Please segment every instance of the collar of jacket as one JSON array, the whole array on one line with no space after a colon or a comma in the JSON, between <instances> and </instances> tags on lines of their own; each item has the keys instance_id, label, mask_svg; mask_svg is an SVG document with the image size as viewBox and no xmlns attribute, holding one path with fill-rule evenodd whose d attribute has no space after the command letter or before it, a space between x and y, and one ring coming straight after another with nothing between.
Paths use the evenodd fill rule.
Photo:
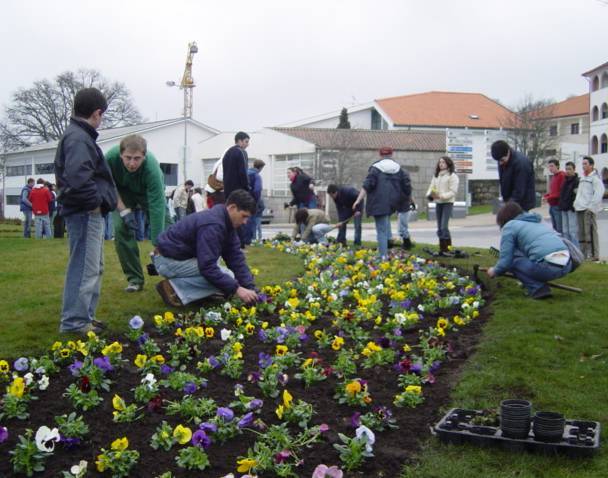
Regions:
<instances>
[{"instance_id":1,"label":"collar of jacket","mask_svg":"<svg viewBox=\"0 0 608 478\"><path fill-rule=\"evenodd\" d=\"M94 140L98 137L99 134L86 120L73 116L70 119L73 123L77 125L86 131Z\"/></svg>"}]
</instances>

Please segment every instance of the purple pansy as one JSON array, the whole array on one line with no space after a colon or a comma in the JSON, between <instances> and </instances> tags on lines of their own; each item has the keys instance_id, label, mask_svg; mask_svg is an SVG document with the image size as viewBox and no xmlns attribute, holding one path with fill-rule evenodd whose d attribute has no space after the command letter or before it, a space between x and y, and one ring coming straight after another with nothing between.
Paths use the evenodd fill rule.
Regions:
<instances>
[{"instance_id":1,"label":"purple pansy","mask_svg":"<svg viewBox=\"0 0 608 478\"><path fill-rule=\"evenodd\" d=\"M113 370L110 360L108 356L105 356L101 357L95 358L93 362L95 366L104 371L104 372L108 372Z\"/></svg>"},{"instance_id":2,"label":"purple pansy","mask_svg":"<svg viewBox=\"0 0 608 478\"><path fill-rule=\"evenodd\" d=\"M21 357L14 361L13 366L16 371L21 372L28 370L29 366L29 362L27 358L25 357Z\"/></svg>"},{"instance_id":3,"label":"purple pansy","mask_svg":"<svg viewBox=\"0 0 608 478\"><path fill-rule=\"evenodd\" d=\"M217 410L217 416L223 419L224 422L228 422L232 421L234 417L234 413L230 408L226 407L219 407Z\"/></svg>"},{"instance_id":4,"label":"purple pansy","mask_svg":"<svg viewBox=\"0 0 608 478\"><path fill-rule=\"evenodd\" d=\"M143 319L138 315L134 315L129 321L129 327L134 330L137 330L142 328L144 324L144 323Z\"/></svg>"},{"instance_id":5,"label":"purple pansy","mask_svg":"<svg viewBox=\"0 0 608 478\"><path fill-rule=\"evenodd\" d=\"M192 437L191 441L194 446L200 447L206 450L209 448L212 442L211 437L209 437L205 431L200 429L195 431Z\"/></svg>"},{"instance_id":6,"label":"purple pansy","mask_svg":"<svg viewBox=\"0 0 608 478\"><path fill-rule=\"evenodd\" d=\"M249 412L241 418L238 422L238 424L237 424L239 428L244 428L249 426L253 423L254 419L254 417L253 412Z\"/></svg>"},{"instance_id":7,"label":"purple pansy","mask_svg":"<svg viewBox=\"0 0 608 478\"><path fill-rule=\"evenodd\" d=\"M263 369L266 368L272 364L272 358L270 355L263 352L260 352L258 356L258 363L259 367Z\"/></svg>"},{"instance_id":8,"label":"purple pansy","mask_svg":"<svg viewBox=\"0 0 608 478\"><path fill-rule=\"evenodd\" d=\"M2 443L8 439L9 435L7 427L1 426L0 427L0 443Z\"/></svg>"},{"instance_id":9,"label":"purple pansy","mask_svg":"<svg viewBox=\"0 0 608 478\"><path fill-rule=\"evenodd\" d=\"M350 418L350 426L353 426L351 427L356 428L360 426L361 424L361 419L360 421L361 413L359 412L354 412L352 416Z\"/></svg>"},{"instance_id":10,"label":"purple pansy","mask_svg":"<svg viewBox=\"0 0 608 478\"><path fill-rule=\"evenodd\" d=\"M174 370L173 368L166 364L162 364L160 368L160 370L161 374L166 375L167 375L173 372Z\"/></svg>"},{"instance_id":11,"label":"purple pansy","mask_svg":"<svg viewBox=\"0 0 608 478\"><path fill-rule=\"evenodd\" d=\"M190 395L196 392L198 388L196 384L194 382L188 381L190 382L186 382L183 388L183 392L188 395Z\"/></svg>"},{"instance_id":12,"label":"purple pansy","mask_svg":"<svg viewBox=\"0 0 608 478\"><path fill-rule=\"evenodd\" d=\"M199 425L199 429L204 431L207 433L213 433L217 432L217 426L215 423L211 422L204 422Z\"/></svg>"},{"instance_id":13,"label":"purple pansy","mask_svg":"<svg viewBox=\"0 0 608 478\"><path fill-rule=\"evenodd\" d=\"M73 376L78 376L80 370L83 366L83 362L81 361L76 360L75 362L68 366L68 369Z\"/></svg>"},{"instance_id":14,"label":"purple pansy","mask_svg":"<svg viewBox=\"0 0 608 478\"><path fill-rule=\"evenodd\" d=\"M263 400L259 399L253 399L248 405L248 409L254 411L252 410L256 410L262 408L263 404Z\"/></svg>"}]
</instances>

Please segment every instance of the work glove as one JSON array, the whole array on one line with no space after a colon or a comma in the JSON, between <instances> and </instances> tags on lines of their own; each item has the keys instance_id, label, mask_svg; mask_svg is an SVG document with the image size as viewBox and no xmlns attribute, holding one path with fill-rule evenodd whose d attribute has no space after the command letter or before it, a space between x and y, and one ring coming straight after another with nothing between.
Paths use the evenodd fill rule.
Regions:
<instances>
[{"instance_id":1,"label":"work glove","mask_svg":"<svg viewBox=\"0 0 608 478\"><path fill-rule=\"evenodd\" d=\"M137 221L135 216L130 208L126 208L119 213L122 220L125 225L133 234L135 236L138 230L138 226Z\"/></svg>"}]
</instances>

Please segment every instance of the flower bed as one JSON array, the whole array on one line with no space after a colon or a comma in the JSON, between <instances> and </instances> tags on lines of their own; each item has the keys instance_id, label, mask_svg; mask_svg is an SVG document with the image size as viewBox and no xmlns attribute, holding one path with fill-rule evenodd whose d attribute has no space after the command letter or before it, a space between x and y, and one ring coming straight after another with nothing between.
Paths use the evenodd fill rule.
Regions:
<instances>
[{"instance_id":1,"label":"flower bed","mask_svg":"<svg viewBox=\"0 0 608 478\"><path fill-rule=\"evenodd\" d=\"M371 250L347 251L277 243L266 245L304 257L306 273L294 282L263 288L262 302L251 308L228 302L183 316L165 313L145 321L134 316L127 339L116 341L90 334L87 340L54 344L46 356L0 363L0 381L6 389L0 410L0 476L12 476L16 471L47 476L210 476L242 475L279 476L398 476L403 463L408 461L447 400L452 379L478 337L483 301L480 290L469 278L415 256L395 256L388 262L378 263Z\"/></svg>"}]
</instances>

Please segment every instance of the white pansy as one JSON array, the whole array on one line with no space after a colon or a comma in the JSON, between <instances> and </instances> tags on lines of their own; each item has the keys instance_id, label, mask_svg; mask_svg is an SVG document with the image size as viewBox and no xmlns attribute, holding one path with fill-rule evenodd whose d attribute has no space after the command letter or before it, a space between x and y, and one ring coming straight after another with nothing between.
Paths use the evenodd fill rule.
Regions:
<instances>
[{"instance_id":1,"label":"white pansy","mask_svg":"<svg viewBox=\"0 0 608 478\"><path fill-rule=\"evenodd\" d=\"M220 334L222 340L225 341L229 339L232 333L233 332L229 330L224 328L225 329L221 329Z\"/></svg>"},{"instance_id":2,"label":"white pansy","mask_svg":"<svg viewBox=\"0 0 608 478\"><path fill-rule=\"evenodd\" d=\"M35 436L35 440L38 450L49 453L53 451L55 446L55 442L59 441L60 438L58 428L49 429L47 426L41 426L37 431Z\"/></svg>"},{"instance_id":3,"label":"white pansy","mask_svg":"<svg viewBox=\"0 0 608 478\"><path fill-rule=\"evenodd\" d=\"M356 430L356 437L359 439L364 438L366 442L365 446L367 453L371 453L373 449L373 446L375 442L375 435L370 429L363 425L360 425Z\"/></svg>"},{"instance_id":4,"label":"white pansy","mask_svg":"<svg viewBox=\"0 0 608 478\"><path fill-rule=\"evenodd\" d=\"M33 382L34 378L32 373L31 372L27 372L23 377L26 386L28 386Z\"/></svg>"},{"instance_id":5,"label":"white pansy","mask_svg":"<svg viewBox=\"0 0 608 478\"><path fill-rule=\"evenodd\" d=\"M81 460L78 465L74 465L70 468L70 472L74 477L79 478L85 476L88 465L88 462L84 460Z\"/></svg>"},{"instance_id":6,"label":"white pansy","mask_svg":"<svg viewBox=\"0 0 608 478\"><path fill-rule=\"evenodd\" d=\"M49 385L49 377L45 375L44 374L38 382L38 388L43 391L47 389Z\"/></svg>"},{"instance_id":7,"label":"white pansy","mask_svg":"<svg viewBox=\"0 0 608 478\"><path fill-rule=\"evenodd\" d=\"M232 306L230 302L225 302L227 303L224 303L223 307L226 312L229 312L231 310Z\"/></svg>"},{"instance_id":8,"label":"white pansy","mask_svg":"<svg viewBox=\"0 0 608 478\"><path fill-rule=\"evenodd\" d=\"M146 386L150 391L156 383L157 381L155 377L152 373L148 373L141 381L142 384Z\"/></svg>"},{"instance_id":9,"label":"white pansy","mask_svg":"<svg viewBox=\"0 0 608 478\"><path fill-rule=\"evenodd\" d=\"M417 307L420 312L424 312L425 309L423 305L421 304L419 304L418 307Z\"/></svg>"}]
</instances>

